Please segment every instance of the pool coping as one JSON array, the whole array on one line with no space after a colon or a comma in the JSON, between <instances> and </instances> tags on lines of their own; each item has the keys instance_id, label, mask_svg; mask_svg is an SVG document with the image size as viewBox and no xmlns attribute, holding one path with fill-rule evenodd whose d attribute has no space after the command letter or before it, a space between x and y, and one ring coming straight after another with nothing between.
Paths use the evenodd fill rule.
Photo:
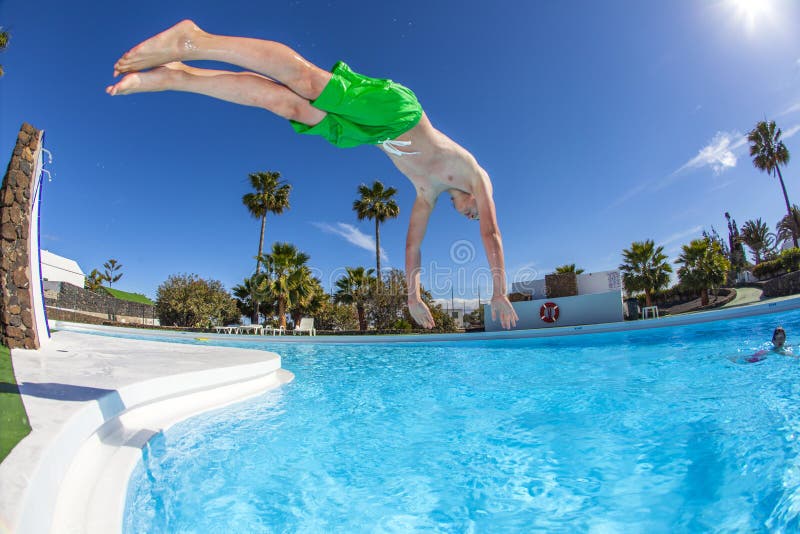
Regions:
<instances>
[{"instance_id":1,"label":"pool coping","mask_svg":"<svg viewBox=\"0 0 800 534\"><path fill-rule=\"evenodd\" d=\"M78 332L89 332L118 333L159 339L241 341L260 341L264 343L287 344L293 343L310 344L360 344L461 342L512 339L529 339L642 330L694 324L781 312L800 309L800 296L790 296L771 299L756 303L650 319L561 327L556 326L537 329L466 333L429 334L313 336L301 335L270 336L266 335L241 335L163 331L137 328L102 326L56 321L51 326Z\"/></svg>"},{"instance_id":2,"label":"pool coping","mask_svg":"<svg viewBox=\"0 0 800 534\"><path fill-rule=\"evenodd\" d=\"M254 396L293 380L293 375L281 368L281 356L269 351L215 346L179 345L165 342L132 340L70 332L55 332L50 343L36 351L12 349L13 366L33 431L17 445L0 465L0 532L99 532L120 531L130 473L141 457L141 449L153 435L188 417ZM84 488L82 496L75 495L75 488ZM76 467L76 459L90 459ZM94 478L85 476L88 471L94 473Z\"/></svg>"}]
</instances>

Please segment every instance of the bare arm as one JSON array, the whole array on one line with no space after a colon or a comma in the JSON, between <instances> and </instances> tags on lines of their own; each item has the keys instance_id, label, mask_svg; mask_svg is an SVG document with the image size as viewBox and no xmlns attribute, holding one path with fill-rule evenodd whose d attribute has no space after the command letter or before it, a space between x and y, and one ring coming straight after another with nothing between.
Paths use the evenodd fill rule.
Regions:
<instances>
[{"instance_id":1,"label":"bare arm","mask_svg":"<svg viewBox=\"0 0 800 534\"><path fill-rule=\"evenodd\" d=\"M424 197L418 196L412 208L409 224L406 247L406 271L408 294L408 301L409 311L416 322L426 328L431 328L435 325L429 310L421 299L420 288L421 246L432 210L432 206Z\"/></svg>"},{"instance_id":2,"label":"bare arm","mask_svg":"<svg viewBox=\"0 0 800 534\"><path fill-rule=\"evenodd\" d=\"M473 192L477 205L479 215L481 236L492 275L493 286L492 307L492 319L496 320L498 314L503 328L509 328L516 325L518 317L507 297L506 276L502 240L496 217L495 207L492 195L492 187L488 176L481 168L479 181Z\"/></svg>"}]
</instances>

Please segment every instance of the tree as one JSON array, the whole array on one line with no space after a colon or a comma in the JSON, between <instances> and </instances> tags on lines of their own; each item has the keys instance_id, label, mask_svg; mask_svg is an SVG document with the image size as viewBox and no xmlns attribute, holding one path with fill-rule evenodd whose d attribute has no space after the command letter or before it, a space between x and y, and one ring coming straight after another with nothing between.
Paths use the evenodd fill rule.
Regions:
<instances>
[{"instance_id":1,"label":"tree","mask_svg":"<svg viewBox=\"0 0 800 534\"><path fill-rule=\"evenodd\" d=\"M750 248L753 255L753 260L757 265L774 253L775 239L774 234L770 233L768 225L759 218L754 221L750 220L746 221L742 227L742 241Z\"/></svg>"},{"instance_id":2,"label":"tree","mask_svg":"<svg viewBox=\"0 0 800 534\"><path fill-rule=\"evenodd\" d=\"M97 269L93 269L89 276L85 278L85 283L84 288L93 291L99 290L102 286L103 281L105 280L105 276L98 271Z\"/></svg>"},{"instance_id":3,"label":"tree","mask_svg":"<svg viewBox=\"0 0 800 534\"><path fill-rule=\"evenodd\" d=\"M359 329L362 333L367 329L366 312L366 305L369 299L371 287L375 282L374 270L361 267L346 267L346 274L339 278L335 283L337 290L334 296L334 302L343 304L354 305L358 315Z\"/></svg>"},{"instance_id":4,"label":"tree","mask_svg":"<svg viewBox=\"0 0 800 534\"><path fill-rule=\"evenodd\" d=\"M359 325L356 311L352 306L333 302L327 294L326 294L323 300L321 300L319 309L315 312L315 326L318 330L345 331L356 330Z\"/></svg>"},{"instance_id":5,"label":"tree","mask_svg":"<svg viewBox=\"0 0 800 534\"><path fill-rule=\"evenodd\" d=\"M295 305L300 303L310 295L313 290L313 278L310 270L306 264L309 259L308 255L299 251L293 244L277 242L273 244L271 253L261 257L266 268L266 272L258 274L256 284L257 288L255 294L257 300L272 303L276 310L278 315L279 326L286 327L286 313Z\"/></svg>"},{"instance_id":6,"label":"tree","mask_svg":"<svg viewBox=\"0 0 800 534\"><path fill-rule=\"evenodd\" d=\"M290 310L290 314L295 325L299 324L302 317L315 317L328 297L323 288L319 279L311 276L308 270L309 276L301 285L305 288L302 291L298 288L295 289L295 296Z\"/></svg>"},{"instance_id":7,"label":"tree","mask_svg":"<svg viewBox=\"0 0 800 534\"><path fill-rule=\"evenodd\" d=\"M7 47L9 43L10 39L10 33L6 30L0 26L0 52L4 51ZM4 70L1 64L0 67L0 77L4 76Z\"/></svg>"},{"instance_id":8,"label":"tree","mask_svg":"<svg viewBox=\"0 0 800 534\"><path fill-rule=\"evenodd\" d=\"M383 274L382 284L373 284L370 289L368 298L367 313L369 321L377 330L392 329L396 328L397 321L405 316L405 310L407 306L407 289L405 273L399 269L392 269Z\"/></svg>"},{"instance_id":9,"label":"tree","mask_svg":"<svg viewBox=\"0 0 800 534\"><path fill-rule=\"evenodd\" d=\"M235 301L218 280L205 280L194 274L180 274L171 276L157 288L156 312L162 325L173 325L183 327L195 327L208 328L219 325L237 323L240 316Z\"/></svg>"},{"instance_id":10,"label":"tree","mask_svg":"<svg viewBox=\"0 0 800 534\"><path fill-rule=\"evenodd\" d=\"M678 269L678 274L681 284L690 289L700 290L701 302L703 306L709 304L708 290L718 287L725 282L727 273L730 269L730 264L718 242L706 237L702 239L697 239L682 247L682 253L675 263L683 265Z\"/></svg>"},{"instance_id":11,"label":"tree","mask_svg":"<svg viewBox=\"0 0 800 534\"><path fill-rule=\"evenodd\" d=\"M254 191L245 194L242 199L243 203L254 218L261 220L260 236L259 241L255 274L259 275L262 259L266 220L267 213L280 214L285 210L290 208L289 197L292 186L282 179L279 172L267 171L268 172L251 173L249 177L250 183ZM252 320L253 324L258 322L258 301L254 302Z\"/></svg>"},{"instance_id":12,"label":"tree","mask_svg":"<svg viewBox=\"0 0 800 534\"><path fill-rule=\"evenodd\" d=\"M379 230L380 224L391 218L396 218L399 214L399 207L392 198L397 192L396 188L390 187L385 189L383 184L376 180L373 184L371 188L364 184L361 184L358 189L360 196L353 204L353 210L357 212L358 219L362 220L366 219L375 220L376 250L376 273L379 278L381 277L380 255L380 234Z\"/></svg>"},{"instance_id":13,"label":"tree","mask_svg":"<svg viewBox=\"0 0 800 534\"><path fill-rule=\"evenodd\" d=\"M663 252L663 246L656 247L653 240L647 240L643 242L632 242L630 249L623 249L623 263L618 267L622 272L622 279L625 290L630 294L640 291L644 292L647 306L652 306L652 297L655 292L667 286L670 280L669 275L673 268L669 265L667 256Z\"/></svg>"},{"instance_id":14,"label":"tree","mask_svg":"<svg viewBox=\"0 0 800 534\"><path fill-rule=\"evenodd\" d=\"M103 264L104 269L103 278L107 281L109 286L116 282L120 280L123 275L120 271L117 275L117 272L122 268L122 264L119 264L116 259L110 259Z\"/></svg>"},{"instance_id":15,"label":"tree","mask_svg":"<svg viewBox=\"0 0 800 534\"><path fill-rule=\"evenodd\" d=\"M747 261L741 236L735 220L731 216L728 212L725 212L729 233L728 239L729 253L728 257L733 270L738 272L746 267Z\"/></svg>"},{"instance_id":16,"label":"tree","mask_svg":"<svg viewBox=\"0 0 800 534\"><path fill-rule=\"evenodd\" d=\"M750 145L750 155L753 159L754 166L770 175L777 175L782 189L788 216L792 217L791 206L779 166L784 166L789 162L790 156L789 151L781 140L782 132L780 128L776 128L776 123L772 121L760 121L748 135L748 141ZM793 247L798 248L798 234L796 230L792 233Z\"/></svg>"},{"instance_id":17,"label":"tree","mask_svg":"<svg viewBox=\"0 0 800 534\"><path fill-rule=\"evenodd\" d=\"M794 235L800 235L800 208L798 205L794 204L791 209L791 216L787 215L783 216L776 226L776 247L789 242Z\"/></svg>"},{"instance_id":18,"label":"tree","mask_svg":"<svg viewBox=\"0 0 800 534\"><path fill-rule=\"evenodd\" d=\"M245 278L241 284L234 286L232 290L241 314L250 317L254 317L254 311L257 318L259 314L267 315L273 313L274 309L266 302L257 300L259 275L252 275L251 277ZM256 305L258 308L256 312Z\"/></svg>"},{"instance_id":19,"label":"tree","mask_svg":"<svg viewBox=\"0 0 800 534\"><path fill-rule=\"evenodd\" d=\"M574 273L577 275L584 273L584 269L576 269L576 264L565 264L555 268L555 274L561 274Z\"/></svg>"}]
</instances>

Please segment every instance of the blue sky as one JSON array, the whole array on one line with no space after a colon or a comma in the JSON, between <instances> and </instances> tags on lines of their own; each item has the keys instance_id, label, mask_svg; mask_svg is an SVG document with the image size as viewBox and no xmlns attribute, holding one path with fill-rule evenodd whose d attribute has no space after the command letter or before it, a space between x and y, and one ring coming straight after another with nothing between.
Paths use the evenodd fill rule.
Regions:
<instances>
[{"instance_id":1,"label":"blue sky","mask_svg":"<svg viewBox=\"0 0 800 534\"><path fill-rule=\"evenodd\" d=\"M0 80L0 154L9 159L22 121L46 130L46 147L53 152L53 180L45 185L42 212L42 248L76 260L87 273L113 256L125 266L118 288L154 296L157 286L171 274L187 272L221 280L229 289L253 272L260 225L241 206L249 172L277 170L293 185L290 211L267 220L266 242L289 241L307 253L326 288L344 266L374 266L373 223L359 222L351 208L359 184L377 179L397 188L401 215L381 227L386 266L403 267L405 235L414 190L383 154L373 146L339 150L319 138L295 135L286 121L260 110L181 93L144 94L112 98L105 94L115 60L130 47L182 19L191 18L209 32L281 40L324 69L341 59L366 75L391 78L414 89L434 125L472 152L492 177L509 278L540 277L559 264L574 263L590 272L618 267L622 250L635 240L654 239L675 259L681 246L713 225L724 234L726 210L740 223L760 216L773 227L785 210L777 181L753 169L742 136L762 118L777 120L791 154L800 155L800 7L793 0L552 1L439 1L371 2L311 1L73 2L65 10L63 2L4 0L0 5L0 24L12 31L12 43L0 58L7 74ZM443 198L435 212L423 246L423 266L437 274L435 296L470 299L490 293L477 224L461 217ZM783 172L791 201L800 203L797 160Z\"/></svg>"}]
</instances>

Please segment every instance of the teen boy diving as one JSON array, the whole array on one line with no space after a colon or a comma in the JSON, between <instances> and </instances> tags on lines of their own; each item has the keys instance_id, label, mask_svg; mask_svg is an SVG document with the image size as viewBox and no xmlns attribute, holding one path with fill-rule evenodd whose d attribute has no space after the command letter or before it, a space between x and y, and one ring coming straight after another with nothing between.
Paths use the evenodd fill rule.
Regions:
<instances>
[{"instance_id":1,"label":"teen boy diving","mask_svg":"<svg viewBox=\"0 0 800 534\"><path fill-rule=\"evenodd\" d=\"M307 61L295 51L278 42L250 38L213 35L202 30L193 21L185 20L129 50L114 64L114 76L125 76L105 90L111 96L172 90L196 93L243 105L264 108L288 120L297 133L320 135L336 146L347 147L369 144L380 146L395 165L414 184L417 194L411 213L406 246L406 269L409 311L416 322L427 329L434 326L433 318L420 296L421 245L435 201L443 192L450 194L455 209L470 219L479 219L481 236L492 273L493 293L491 301L492 319L499 320L504 329L515 326L518 317L507 297L504 257L489 177L469 152L432 126L412 91L390 80L370 78L354 72L341 61L329 73ZM239 66L252 72L234 72L194 68L181 62L193 60L214 60Z\"/></svg>"}]
</instances>

